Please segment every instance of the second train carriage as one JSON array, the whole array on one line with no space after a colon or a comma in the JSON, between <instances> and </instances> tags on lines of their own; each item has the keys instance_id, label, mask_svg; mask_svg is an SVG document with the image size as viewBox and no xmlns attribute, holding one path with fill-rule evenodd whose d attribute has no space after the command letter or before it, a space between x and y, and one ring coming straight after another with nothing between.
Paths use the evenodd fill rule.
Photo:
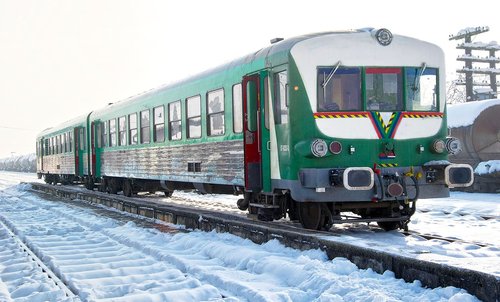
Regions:
<instances>
[{"instance_id":1,"label":"second train carriage","mask_svg":"<svg viewBox=\"0 0 500 302\"><path fill-rule=\"evenodd\" d=\"M471 167L467 165L452 165L447 160L448 154L461 149L458 140L446 137L444 55L437 46L411 38L393 35L387 30L360 30L314 34L281 41L250 55L183 81L156 89L90 113L86 121L86 173L80 173L90 190L97 184L101 190L115 193L122 190L128 197L135 192L160 190L169 195L176 189L195 188L202 192L244 194L237 206L264 220L278 219L288 214L291 219L298 219L305 228L320 229L344 221L377 221L383 229L392 229L405 226L415 210L415 203L418 197L447 197L449 187L471 185L473 176ZM340 215L351 211L358 216Z\"/></svg>"}]
</instances>

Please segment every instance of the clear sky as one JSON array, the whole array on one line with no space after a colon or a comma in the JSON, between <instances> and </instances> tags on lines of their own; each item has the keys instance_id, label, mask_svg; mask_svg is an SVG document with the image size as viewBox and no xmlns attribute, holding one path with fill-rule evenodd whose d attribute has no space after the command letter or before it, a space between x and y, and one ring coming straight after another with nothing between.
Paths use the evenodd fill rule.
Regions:
<instances>
[{"instance_id":1,"label":"clear sky","mask_svg":"<svg viewBox=\"0 0 500 302\"><path fill-rule=\"evenodd\" d=\"M44 129L93 110L144 91L185 77L247 54L269 45L269 40L275 37L291 37L312 32L369 27L385 27L395 33L414 37L434 43L443 48L447 57L449 76L453 77L454 60L459 53L455 48L456 41L448 41L448 36L466 27L489 26L491 31L477 37L476 41L489 42L493 40L500 41L500 0L468 1L449 1L429 0L409 1L393 0L389 1L287 0L256 0L248 1L224 0L0 0L0 158L34 152L36 134Z\"/></svg>"}]
</instances>

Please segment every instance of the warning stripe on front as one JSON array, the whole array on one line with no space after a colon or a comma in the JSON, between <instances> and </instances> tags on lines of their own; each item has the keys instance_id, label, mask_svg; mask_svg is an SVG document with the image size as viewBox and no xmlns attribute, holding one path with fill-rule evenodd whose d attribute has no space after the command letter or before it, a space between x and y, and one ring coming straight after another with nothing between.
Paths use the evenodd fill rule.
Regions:
<instances>
[{"instance_id":1,"label":"warning stripe on front","mask_svg":"<svg viewBox=\"0 0 500 302\"><path fill-rule=\"evenodd\" d=\"M314 118L316 119L335 118L366 118L368 117L368 113L349 112L337 113L330 113L322 112L320 113L314 113Z\"/></svg>"}]
</instances>

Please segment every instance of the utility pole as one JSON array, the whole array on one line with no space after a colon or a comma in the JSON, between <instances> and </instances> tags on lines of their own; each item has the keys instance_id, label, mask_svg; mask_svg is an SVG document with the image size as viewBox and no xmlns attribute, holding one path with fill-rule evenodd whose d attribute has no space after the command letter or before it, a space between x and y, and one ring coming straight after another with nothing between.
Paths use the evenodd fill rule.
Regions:
<instances>
[{"instance_id":1,"label":"utility pole","mask_svg":"<svg viewBox=\"0 0 500 302\"><path fill-rule=\"evenodd\" d=\"M457 58L457 61L462 61L466 64L462 69L458 69L457 73L465 73L465 82L461 81L456 81L457 85L466 85L466 102L478 100L478 95L474 93L474 86L490 87L489 95L491 98L497 96L497 94L499 83L496 79L496 75L500 75L500 69L496 69L496 64L500 62L500 58L496 57L495 51L500 51L500 46L495 42L486 43L476 42L472 43L472 37L479 34L490 31L488 26L481 27L467 28L458 32L457 34L449 36L449 40L464 40L464 42L457 45L456 49L463 49L465 54ZM472 56L472 50L477 51L488 51L488 56L486 57ZM489 75L489 81L475 81L474 75ZM488 68L482 68L473 66L473 64L484 63L488 63Z\"/></svg>"}]
</instances>

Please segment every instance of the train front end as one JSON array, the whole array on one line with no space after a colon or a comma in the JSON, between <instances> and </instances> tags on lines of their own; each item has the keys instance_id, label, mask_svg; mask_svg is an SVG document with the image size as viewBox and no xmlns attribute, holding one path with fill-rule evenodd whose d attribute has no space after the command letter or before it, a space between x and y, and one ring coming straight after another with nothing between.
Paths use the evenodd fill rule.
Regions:
<instances>
[{"instance_id":1,"label":"train front end","mask_svg":"<svg viewBox=\"0 0 500 302\"><path fill-rule=\"evenodd\" d=\"M305 228L320 229L332 224L348 221L375 221L383 228L387 230L405 227L415 210L415 203L418 198L449 197L449 188L472 185L473 173L471 166L452 164L448 160L448 154L460 151L460 141L447 135L445 100L445 76L444 55L440 48L432 44L403 36L397 36L385 29L326 34L301 41L291 49L288 75L290 128L286 142L277 145L289 144L289 153L281 153L279 157L290 164L280 169L282 178L287 179L291 197L296 205L295 212Z\"/></svg>"}]
</instances>

